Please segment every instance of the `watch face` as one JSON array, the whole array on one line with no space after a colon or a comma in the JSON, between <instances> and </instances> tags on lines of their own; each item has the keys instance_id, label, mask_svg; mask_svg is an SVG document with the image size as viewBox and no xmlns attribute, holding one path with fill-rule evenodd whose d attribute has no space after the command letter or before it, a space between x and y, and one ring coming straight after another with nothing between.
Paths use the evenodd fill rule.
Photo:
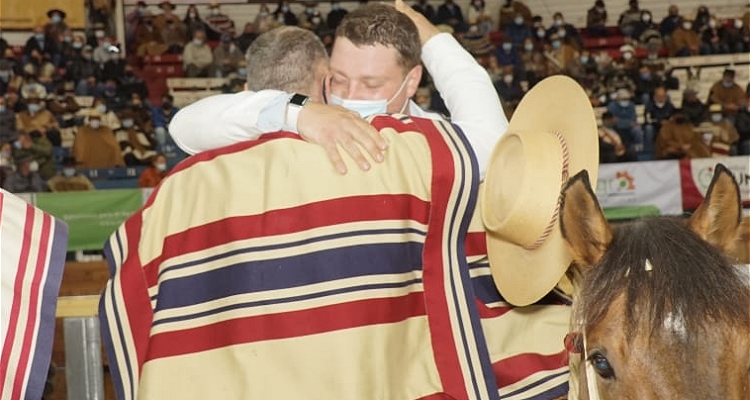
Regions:
<instances>
[{"instance_id":1,"label":"watch face","mask_svg":"<svg viewBox=\"0 0 750 400\"><path fill-rule=\"evenodd\" d=\"M309 99L309 97L304 95L298 94L294 94L289 101L290 104L293 104L301 107L304 106Z\"/></svg>"}]
</instances>

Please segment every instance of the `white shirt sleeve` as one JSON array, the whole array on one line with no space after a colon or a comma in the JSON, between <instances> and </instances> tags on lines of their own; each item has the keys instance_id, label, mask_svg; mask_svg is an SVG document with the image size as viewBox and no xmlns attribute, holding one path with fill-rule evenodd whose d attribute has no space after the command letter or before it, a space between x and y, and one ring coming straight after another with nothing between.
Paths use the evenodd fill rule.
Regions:
<instances>
[{"instance_id":1,"label":"white shirt sleeve","mask_svg":"<svg viewBox=\"0 0 750 400\"><path fill-rule=\"evenodd\" d=\"M204 151L214 149L243 141L256 139L264 133L286 130L292 131L297 125L285 122L287 104L290 95L284 92L275 90L263 90L258 92L244 91L232 94L224 94L212 96L202 99L183 108L174 116L169 126L169 132L175 142L182 150L191 155Z\"/></svg>"},{"instance_id":2,"label":"white shirt sleeve","mask_svg":"<svg viewBox=\"0 0 750 400\"><path fill-rule=\"evenodd\" d=\"M451 122L461 128L475 153L482 180L485 175L490 156L497 142L507 129L508 121L503 110L497 93L485 69L458 43L454 37L446 33L440 33L428 40L422 47L422 59L451 115Z\"/></svg>"}]
</instances>

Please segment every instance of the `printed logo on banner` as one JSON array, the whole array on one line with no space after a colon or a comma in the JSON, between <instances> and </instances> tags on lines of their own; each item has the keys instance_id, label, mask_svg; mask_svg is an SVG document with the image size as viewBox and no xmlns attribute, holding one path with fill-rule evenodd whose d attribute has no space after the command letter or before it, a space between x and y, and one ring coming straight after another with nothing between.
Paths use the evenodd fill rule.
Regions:
<instances>
[{"instance_id":1,"label":"printed logo on banner","mask_svg":"<svg viewBox=\"0 0 750 400\"><path fill-rule=\"evenodd\" d=\"M748 170L748 164L746 159L739 162L726 162L731 159L721 160L737 181L739 185L742 199L746 202L750 197L750 174ZM693 174L697 187L702 195L705 195L714 173L716 159L709 164L699 165L702 163L696 163L694 159L690 161L694 169Z\"/></svg>"},{"instance_id":2,"label":"printed logo on banner","mask_svg":"<svg viewBox=\"0 0 750 400\"><path fill-rule=\"evenodd\" d=\"M597 196L601 199L602 197L615 196L632 195L636 189L635 178L627 171L621 171L623 170L615 172L614 177L599 179L597 187Z\"/></svg>"}]
</instances>

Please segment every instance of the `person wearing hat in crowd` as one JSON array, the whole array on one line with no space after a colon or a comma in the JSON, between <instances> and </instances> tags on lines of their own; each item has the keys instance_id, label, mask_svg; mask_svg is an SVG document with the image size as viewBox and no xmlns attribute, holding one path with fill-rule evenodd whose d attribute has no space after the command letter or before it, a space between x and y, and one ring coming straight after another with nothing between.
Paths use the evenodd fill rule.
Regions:
<instances>
[{"instance_id":1,"label":"person wearing hat in crowd","mask_svg":"<svg viewBox=\"0 0 750 400\"><path fill-rule=\"evenodd\" d=\"M683 19L680 25L673 31L671 36L667 43L670 56L677 57L694 56L699 54L701 39L693 29L693 24L691 20L687 19Z\"/></svg>"},{"instance_id":2,"label":"person wearing hat in crowd","mask_svg":"<svg viewBox=\"0 0 750 400\"><path fill-rule=\"evenodd\" d=\"M45 192L47 189L45 182L38 172L39 166L37 161L30 155L16 157L17 162L15 171L6 177L3 188L12 193L28 193Z\"/></svg>"},{"instance_id":3,"label":"person wearing hat in crowd","mask_svg":"<svg viewBox=\"0 0 750 400\"><path fill-rule=\"evenodd\" d=\"M60 9L55 8L48 10L46 14L49 19L49 21L44 27L45 36L50 39L57 42L61 40L63 33L67 31L68 27L64 20L66 17L66 12Z\"/></svg>"},{"instance_id":4,"label":"person wearing hat in crowd","mask_svg":"<svg viewBox=\"0 0 750 400\"><path fill-rule=\"evenodd\" d=\"M176 18L169 18L164 21L164 25L161 29L162 38L164 43L167 47L166 54L181 54L185 44L190 36L187 36L187 29L184 23L180 20Z\"/></svg>"},{"instance_id":5,"label":"person wearing hat in crowd","mask_svg":"<svg viewBox=\"0 0 750 400\"><path fill-rule=\"evenodd\" d=\"M234 43L233 38L228 34L223 34L219 45L213 51L214 69L216 76L226 77L237 72L240 67L240 64L244 62L244 53L242 53Z\"/></svg>"},{"instance_id":6,"label":"person wearing hat in crowd","mask_svg":"<svg viewBox=\"0 0 750 400\"><path fill-rule=\"evenodd\" d=\"M157 30L162 31L167 25L168 21L173 21L170 23L177 25L183 23L180 19L173 11L177 8L174 4L169 1L163 1L158 4L158 7L161 11L161 13L155 16L153 23Z\"/></svg>"},{"instance_id":7,"label":"person wearing hat in crowd","mask_svg":"<svg viewBox=\"0 0 750 400\"><path fill-rule=\"evenodd\" d=\"M46 138L55 146L59 146L61 142L60 129L58 122L55 117L44 105L43 99L39 95L33 94L26 97L27 109L16 114L16 130L26 132L37 132L41 135Z\"/></svg>"},{"instance_id":8,"label":"person wearing hat in crowd","mask_svg":"<svg viewBox=\"0 0 750 400\"><path fill-rule=\"evenodd\" d=\"M656 159L706 158L711 156L711 149L694 128L691 122L681 109L677 109L670 119L662 122L662 126L660 131L657 136L654 155Z\"/></svg>"},{"instance_id":9,"label":"person wearing hat in crowd","mask_svg":"<svg viewBox=\"0 0 750 400\"><path fill-rule=\"evenodd\" d=\"M196 31L192 41L185 45L183 53L183 63L184 75L187 77L210 77L214 60L212 50L206 41L206 34L202 31Z\"/></svg>"},{"instance_id":10,"label":"person wearing hat in crowd","mask_svg":"<svg viewBox=\"0 0 750 400\"><path fill-rule=\"evenodd\" d=\"M121 123L121 128L115 131L115 137L120 146L121 151L126 165L131 166L148 165L151 157L155 155L157 143L153 135L148 133L141 127L136 115L131 109L127 109L120 112L119 116Z\"/></svg>"},{"instance_id":11,"label":"person wearing hat in crowd","mask_svg":"<svg viewBox=\"0 0 750 400\"><path fill-rule=\"evenodd\" d=\"M739 139L739 135L733 124L725 119L721 104L713 104L708 107L709 116L709 120L701 123L696 129L701 135L701 136L711 148L712 156L717 157L733 155L737 154L737 149L736 144Z\"/></svg>"},{"instance_id":12,"label":"person wearing hat in crowd","mask_svg":"<svg viewBox=\"0 0 750 400\"><path fill-rule=\"evenodd\" d=\"M54 176L56 169L53 154L53 146L46 138L42 136L36 131L28 132L19 132L18 138L13 143L13 155L14 159L18 160L28 156L33 157L35 164L35 169L44 180Z\"/></svg>"},{"instance_id":13,"label":"person wearing hat in crowd","mask_svg":"<svg viewBox=\"0 0 750 400\"><path fill-rule=\"evenodd\" d=\"M502 30L507 26L514 23L516 16L519 15L523 18L524 24L531 26L532 24L532 15L530 9L522 1L516 0L505 0L499 11L498 29Z\"/></svg>"},{"instance_id":14,"label":"person wearing hat in crowd","mask_svg":"<svg viewBox=\"0 0 750 400\"><path fill-rule=\"evenodd\" d=\"M138 181L140 188L154 188L168 175L166 156L160 152L150 157L148 166L141 174Z\"/></svg>"},{"instance_id":15,"label":"person wearing hat in crowd","mask_svg":"<svg viewBox=\"0 0 750 400\"><path fill-rule=\"evenodd\" d=\"M721 79L713 84L710 89L707 101L707 105L718 104L723 108L723 112L732 119L739 109L745 104L746 98L746 93L735 81L735 71L732 69L725 69Z\"/></svg>"},{"instance_id":16,"label":"person wearing hat in crowd","mask_svg":"<svg viewBox=\"0 0 750 400\"><path fill-rule=\"evenodd\" d=\"M80 191L88 191L95 190L93 183L84 175L77 171L77 163L74 157L64 157L61 163L61 171L47 181L47 185L50 191L55 192Z\"/></svg>"},{"instance_id":17,"label":"person wearing hat in crowd","mask_svg":"<svg viewBox=\"0 0 750 400\"><path fill-rule=\"evenodd\" d=\"M558 11L553 14L553 23L551 27L547 29L546 34L547 39L551 42L553 35L556 35L558 39L572 48L577 51L581 50L583 47L583 42L577 28L565 20L562 13Z\"/></svg>"},{"instance_id":18,"label":"person wearing hat in crowd","mask_svg":"<svg viewBox=\"0 0 750 400\"><path fill-rule=\"evenodd\" d=\"M138 57L160 55L167 51L167 46L164 41L161 31L155 24L153 16L149 10L145 10L141 16L141 22L136 29L134 44Z\"/></svg>"},{"instance_id":19,"label":"person wearing hat in crowd","mask_svg":"<svg viewBox=\"0 0 750 400\"><path fill-rule=\"evenodd\" d=\"M691 88L684 89L681 107L684 114L692 124L696 126L708 119L708 107L698 98L698 94L696 90Z\"/></svg>"},{"instance_id":20,"label":"person wearing hat in crowd","mask_svg":"<svg viewBox=\"0 0 750 400\"><path fill-rule=\"evenodd\" d=\"M108 127L103 125L101 119L101 114L98 110L94 110L89 113L88 120L88 124L79 127L72 149L73 157L80 163L81 167L88 168L109 168L126 166L118 143L115 137L113 130Z\"/></svg>"},{"instance_id":21,"label":"person wearing hat in crowd","mask_svg":"<svg viewBox=\"0 0 750 400\"><path fill-rule=\"evenodd\" d=\"M619 47L620 54L620 58L613 66L614 69L619 70L623 70L627 75L632 76L636 74L638 69L639 61L635 56L635 48L630 44L626 44Z\"/></svg>"},{"instance_id":22,"label":"person wearing hat in crowd","mask_svg":"<svg viewBox=\"0 0 750 400\"><path fill-rule=\"evenodd\" d=\"M607 24L608 17L605 5L603 0L596 0L593 6L587 10L586 27L588 36L593 37L605 37L608 35Z\"/></svg>"}]
</instances>

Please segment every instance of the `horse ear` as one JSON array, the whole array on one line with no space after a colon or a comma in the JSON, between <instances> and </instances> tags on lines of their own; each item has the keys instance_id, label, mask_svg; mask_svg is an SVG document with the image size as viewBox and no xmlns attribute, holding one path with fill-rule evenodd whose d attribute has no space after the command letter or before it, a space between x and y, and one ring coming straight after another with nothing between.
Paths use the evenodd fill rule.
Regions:
<instances>
[{"instance_id":1,"label":"horse ear","mask_svg":"<svg viewBox=\"0 0 750 400\"><path fill-rule=\"evenodd\" d=\"M717 164L713 177L704 200L691 217L688 225L699 237L725 252L732 252L740 236L741 212L742 208L739 189L738 185L730 171L723 164Z\"/></svg>"},{"instance_id":2,"label":"horse ear","mask_svg":"<svg viewBox=\"0 0 750 400\"><path fill-rule=\"evenodd\" d=\"M561 193L560 208L560 226L563 238L567 241L570 250L573 256L573 261L582 267L594 266L599 262L613 238L612 231L602 211L591 187L587 170L583 170L570 179Z\"/></svg>"}]
</instances>

